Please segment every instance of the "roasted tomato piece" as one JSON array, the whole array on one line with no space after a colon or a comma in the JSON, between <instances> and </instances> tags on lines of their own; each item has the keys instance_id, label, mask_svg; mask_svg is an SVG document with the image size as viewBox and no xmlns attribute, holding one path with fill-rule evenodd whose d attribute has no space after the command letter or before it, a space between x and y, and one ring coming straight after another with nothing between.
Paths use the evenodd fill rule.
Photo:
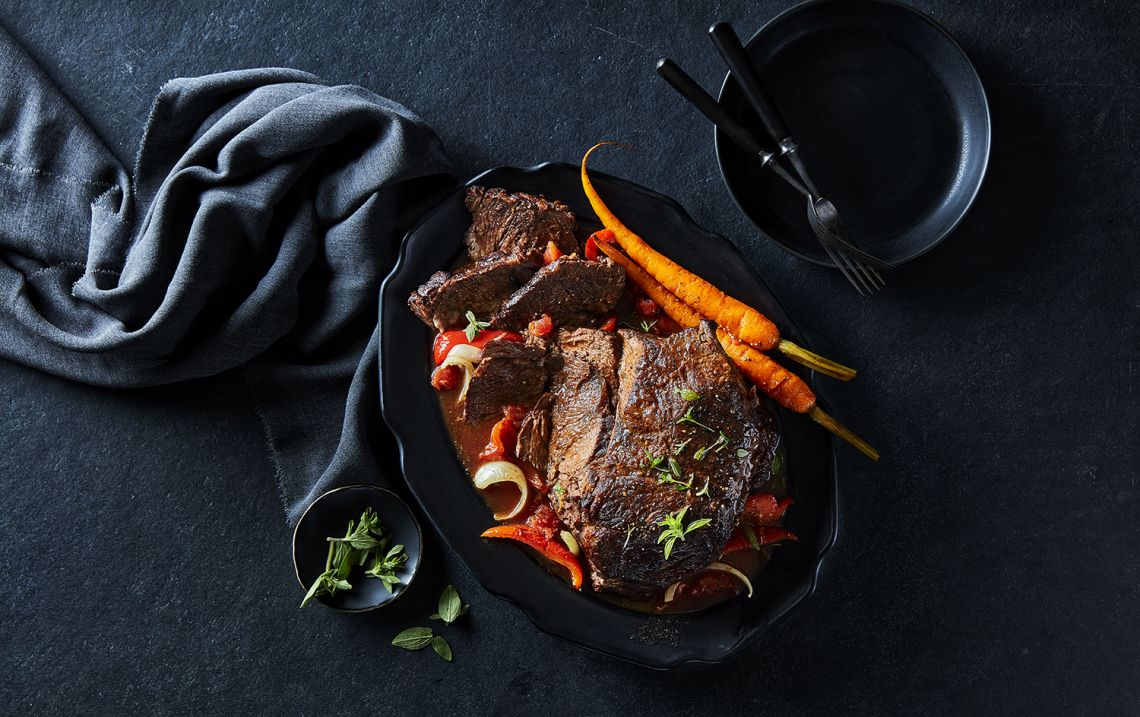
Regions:
<instances>
[{"instance_id":1,"label":"roasted tomato piece","mask_svg":"<svg viewBox=\"0 0 1140 717\"><path fill-rule=\"evenodd\" d=\"M474 340L469 340L465 332L461 330L446 331L438 334L433 343L433 358L437 366L443 363L451 349L456 345L463 344L468 344L481 349L488 343L495 340L505 340L519 342L523 342L523 337L516 332L491 329L486 329L477 333Z\"/></svg>"},{"instance_id":2,"label":"roasted tomato piece","mask_svg":"<svg viewBox=\"0 0 1140 717\"><path fill-rule=\"evenodd\" d=\"M543 256L544 264L549 265L556 261L564 255L562 251L558 247L554 241L549 241Z\"/></svg>"},{"instance_id":3,"label":"roasted tomato piece","mask_svg":"<svg viewBox=\"0 0 1140 717\"><path fill-rule=\"evenodd\" d=\"M615 315L608 318L599 328L604 331L611 332L615 332L618 324L618 317Z\"/></svg>"},{"instance_id":4,"label":"roasted tomato piece","mask_svg":"<svg viewBox=\"0 0 1140 717\"><path fill-rule=\"evenodd\" d=\"M509 416L505 417L493 425L489 442L479 456L480 461L495 460L514 460L516 456L516 448L519 424L515 419Z\"/></svg>"},{"instance_id":5,"label":"roasted tomato piece","mask_svg":"<svg viewBox=\"0 0 1140 717\"><path fill-rule=\"evenodd\" d=\"M648 297L636 300L635 305L635 309L638 314L644 317L651 318L660 315L660 308L658 304Z\"/></svg>"},{"instance_id":6,"label":"roasted tomato piece","mask_svg":"<svg viewBox=\"0 0 1140 717\"><path fill-rule=\"evenodd\" d=\"M529 322L528 331L533 335L537 337L544 337L550 334L554 328L554 322L548 314L543 314L539 319Z\"/></svg>"},{"instance_id":7,"label":"roasted tomato piece","mask_svg":"<svg viewBox=\"0 0 1140 717\"><path fill-rule=\"evenodd\" d=\"M439 391L447 391L455 389L459 385L461 369L457 366L453 366L439 367L434 370L431 376L431 383L434 388Z\"/></svg>"}]
</instances>

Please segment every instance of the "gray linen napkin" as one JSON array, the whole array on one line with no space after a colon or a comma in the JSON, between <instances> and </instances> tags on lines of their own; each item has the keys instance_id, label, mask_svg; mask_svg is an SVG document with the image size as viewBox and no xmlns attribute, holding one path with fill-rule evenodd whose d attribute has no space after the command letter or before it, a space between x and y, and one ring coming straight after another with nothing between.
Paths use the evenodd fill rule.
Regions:
<instances>
[{"instance_id":1,"label":"gray linen napkin","mask_svg":"<svg viewBox=\"0 0 1140 717\"><path fill-rule=\"evenodd\" d=\"M138 387L207 376L241 365L263 421L290 523L316 494L335 482L375 479L375 458L369 449L369 426L376 409L377 290L411 212L452 182L451 168L434 133L403 107L357 86L330 86L308 73L287 69L253 69L170 81L158 92L131 178L39 67L0 28L0 356L63 377L99 386Z\"/></svg>"}]
</instances>

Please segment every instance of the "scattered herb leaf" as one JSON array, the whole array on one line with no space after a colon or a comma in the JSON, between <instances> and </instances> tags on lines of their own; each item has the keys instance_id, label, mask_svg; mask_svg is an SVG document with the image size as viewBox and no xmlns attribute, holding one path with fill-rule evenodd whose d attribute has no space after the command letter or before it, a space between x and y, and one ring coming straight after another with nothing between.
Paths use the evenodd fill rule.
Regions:
<instances>
[{"instance_id":1,"label":"scattered herb leaf","mask_svg":"<svg viewBox=\"0 0 1140 717\"><path fill-rule=\"evenodd\" d=\"M673 447L673 455L680 455L691 441L693 437L691 437L682 441L675 443Z\"/></svg>"},{"instance_id":2,"label":"scattered herb leaf","mask_svg":"<svg viewBox=\"0 0 1140 717\"><path fill-rule=\"evenodd\" d=\"M677 539L684 541L686 535L699 528L706 526L711 522L711 518L703 518L691 521L688 526L684 526L684 517L688 509L688 505L674 513L667 513L662 521L656 524L665 527L658 539L658 544L664 542L664 555L667 560L670 558L673 547Z\"/></svg>"},{"instance_id":3,"label":"scattered herb leaf","mask_svg":"<svg viewBox=\"0 0 1140 717\"><path fill-rule=\"evenodd\" d=\"M710 483L709 479L707 477L705 484L703 488L694 495L701 497L709 495L708 491Z\"/></svg>"},{"instance_id":4,"label":"scattered herb leaf","mask_svg":"<svg viewBox=\"0 0 1140 717\"><path fill-rule=\"evenodd\" d=\"M623 551L627 547L632 534L634 530L634 526L630 526L627 531L626 539L623 545Z\"/></svg>"},{"instance_id":5,"label":"scattered herb leaf","mask_svg":"<svg viewBox=\"0 0 1140 717\"><path fill-rule=\"evenodd\" d=\"M679 395L684 401L689 402L695 401L699 398L699 394L693 389L686 387L677 387L676 390Z\"/></svg>"},{"instance_id":6,"label":"scattered herb leaf","mask_svg":"<svg viewBox=\"0 0 1140 717\"><path fill-rule=\"evenodd\" d=\"M755 531L751 525L746 524L743 526L744 532L751 547L756 550L760 550L760 544L757 538Z\"/></svg>"},{"instance_id":7,"label":"scattered herb leaf","mask_svg":"<svg viewBox=\"0 0 1140 717\"><path fill-rule=\"evenodd\" d=\"M423 649L433 642L433 633L430 628L422 627L413 627L404 630L395 637L392 641L392 645L413 651Z\"/></svg>"},{"instance_id":8,"label":"scattered herb leaf","mask_svg":"<svg viewBox=\"0 0 1140 717\"><path fill-rule=\"evenodd\" d=\"M657 319L651 322L642 320L640 323L640 327L643 331L647 333L651 333L653 329L657 322Z\"/></svg>"},{"instance_id":9,"label":"scattered herb leaf","mask_svg":"<svg viewBox=\"0 0 1140 717\"><path fill-rule=\"evenodd\" d=\"M741 458L747 457L750 453L745 449L741 448L736 450L736 457Z\"/></svg>"},{"instance_id":10,"label":"scattered herb leaf","mask_svg":"<svg viewBox=\"0 0 1140 717\"><path fill-rule=\"evenodd\" d=\"M438 611L437 615L444 623L449 624L453 623L459 617L467 613L470 606L463 603L456 589L453 585L448 585L442 593L438 601Z\"/></svg>"},{"instance_id":11,"label":"scattered herb leaf","mask_svg":"<svg viewBox=\"0 0 1140 717\"><path fill-rule=\"evenodd\" d=\"M449 645L443 637L437 635L431 638L431 646L436 653L446 661L451 662L453 657L452 651Z\"/></svg>"},{"instance_id":12,"label":"scattered herb leaf","mask_svg":"<svg viewBox=\"0 0 1140 717\"><path fill-rule=\"evenodd\" d=\"M714 429L702 423L693 416L694 407L690 407L681 418L677 420L677 424L690 424L699 427L712 433L717 433L716 429Z\"/></svg>"},{"instance_id":13,"label":"scattered herb leaf","mask_svg":"<svg viewBox=\"0 0 1140 717\"><path fill-rule=\"evenodd\" d=\"M465 315L468 321L468 323L464 330L468 341L474 341L477 334L483 329L490 327L490 322L480 321L474 315L473 311L468 310Z\"/></svg>"},{"instance_id":14,"label":"scattered herb leaf","mask_svg":"<svg viewBox=\"0 0 1140 717\"><path fill-rule=\"evenodd\" d=\"M773 458L771 466L771 471L774 475L780 473L783 466L784 458L784 451L782 446L777 448L777 449Z\"/></svg>"}]
</instances>

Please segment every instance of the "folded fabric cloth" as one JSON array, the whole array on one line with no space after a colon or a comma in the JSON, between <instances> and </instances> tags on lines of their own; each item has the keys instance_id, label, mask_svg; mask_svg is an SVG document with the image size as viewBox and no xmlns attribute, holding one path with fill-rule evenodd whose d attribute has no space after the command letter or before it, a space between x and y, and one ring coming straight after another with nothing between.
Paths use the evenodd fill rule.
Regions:
<instances>
[{"instance_id":1,"label":"folded fabric cloth","mask_svg":"<svg viewBox=\"0 0 1140 717\"><path fill-rule=\"evenodd\" d=\"M377 479L366 423L377 413L376 316L379 283L411 214L452 182L451 168L434 133L405 108L357 86L330 86L308 73L287 69L254 69L170 81L161 88L149 118L132 179L55 86L5 31L0 34L0 356L59 376L101 386L138 387L201 377L242 366L264 425L288 518L294 522L311 499L334 482Z\"/></svg>"}]
</instances>

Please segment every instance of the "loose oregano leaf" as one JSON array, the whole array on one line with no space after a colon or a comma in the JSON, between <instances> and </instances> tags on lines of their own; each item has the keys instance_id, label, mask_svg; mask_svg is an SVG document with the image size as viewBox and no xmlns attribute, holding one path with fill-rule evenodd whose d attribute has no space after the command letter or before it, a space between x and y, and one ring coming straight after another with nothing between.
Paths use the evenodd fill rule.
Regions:
<instances>
[{"instance_id":1,"label":"loose oregano leaf","mask_svg":"<svg viewBox=\"0 0 1140 717\"><path fill-rule=\"evenodd\" d=\"M443 637L439 636L434 636L431 640L431 646L436 653L446 661L451 662L453 657L452 651L449 645Z\"/></svg>"},{"instance_id":2,"label":"loose oregano leaf","mask_svg":"<svg viewBox=\"0 0 1140 717\"><path fill-rule=\"evenodd\" d=\"M464 605L456 589L453 585L448 585L440 596L438 603L438 614L440 619L447 624L451 624L460 616L466 612L468 606Z\"/></svg>"},{"instance_id":3,"label":"loose oregano leaf","mask_svg":"<svg viewBox=\"0 0 1140 717\"><path fill-rule=\"evenodd\" d=\"M395 646L413 651L423 649L433 642L433 633L430 628L422 627L413 627L404 630L393 638L392 643Z\"/></svg>"}]
</instances>

